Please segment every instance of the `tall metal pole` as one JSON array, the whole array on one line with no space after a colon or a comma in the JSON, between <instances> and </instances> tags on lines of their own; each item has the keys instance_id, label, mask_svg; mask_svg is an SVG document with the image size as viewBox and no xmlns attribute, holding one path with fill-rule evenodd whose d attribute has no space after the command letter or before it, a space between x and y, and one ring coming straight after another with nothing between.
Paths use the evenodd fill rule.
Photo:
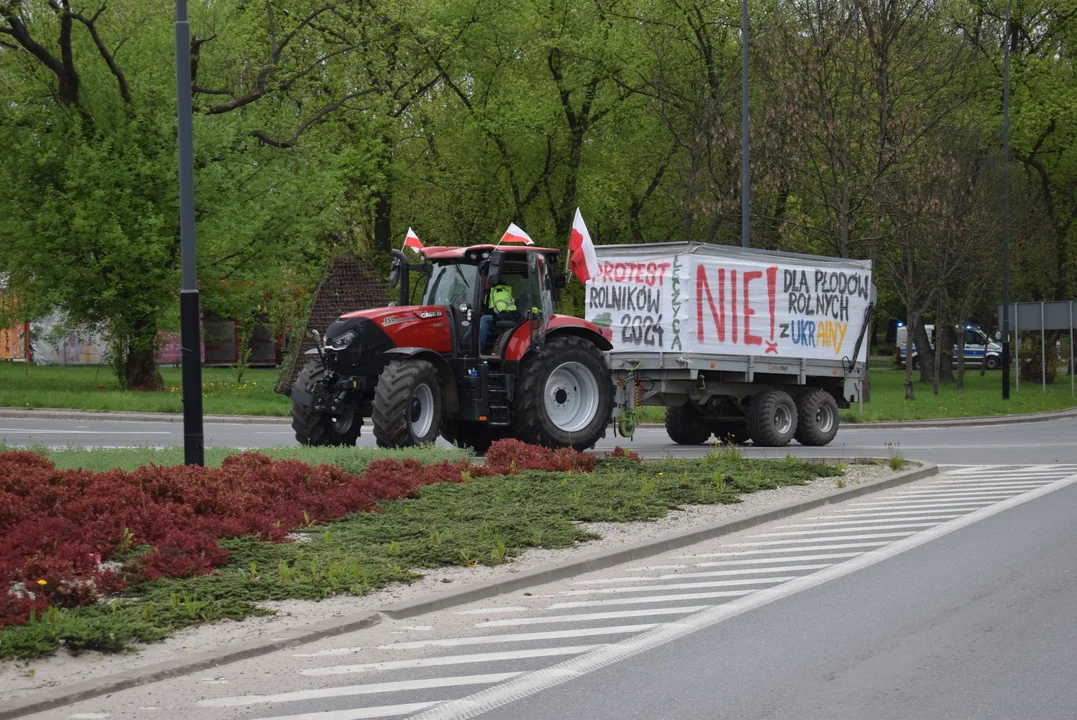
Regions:
<instances>
[{"instance_id":1,"label":"tall metal pole","mask_svg":"<svg viewBox=\"0 0 1077 720\"><path fill-rule=\"evenodd\" d=\"M190 55L190 30L187 13L187 0L176 0L175 48L176 68L181 258L180 324L181 328L182 391L185 465L204 465L203 408L202 404L200 334L200 303L197 285L193 161L192 101Z\"/></svg>"},{"instance_id":2,"label":"tall metal pole","mask_svg":"<svg viewBox=\"0 0 1077 720\"><path fill-rule=\"evenodd\" d=\"M750 183L749 142L749 100L748 93L749 85L748 62L749 53L748 44L748 7L747 0L742 0L741 6L742 54L742 202L742 247L746 248L750 247Z\"/></svg>"},{"instance_id":3,"label":"tall metal pole","mask_svg":"<svg viewBox=\"0 0 1077 720\"><path fill-rule=\"evenodd\" d=\"M1002 400L1010 399L1010 324L1009 320L1010 306L1010 168L1009 156L1010 148L1009 117L1009 74L1010 32L1012 0L1008 0L1004 32L1004 54L1003 73L1004 77L1003 100L1004 121L1003 128L1004 159L1003 172L1004 217L1003 250L1002 328Z\"/></svg>"}]
</instances>

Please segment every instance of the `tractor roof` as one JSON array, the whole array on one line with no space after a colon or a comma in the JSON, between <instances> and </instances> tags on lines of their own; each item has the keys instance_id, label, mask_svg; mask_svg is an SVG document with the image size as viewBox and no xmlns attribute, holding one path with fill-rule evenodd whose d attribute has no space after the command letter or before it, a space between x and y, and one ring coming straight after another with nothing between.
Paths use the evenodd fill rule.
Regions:
<instances>
[{"instance_id":1,"label":"tractor roof","mask_svg":"<svg viewBox=\"0 0 1077 720\"><path fill-rule=\"evenodd\" d=\"M488 244L463 247L426 247L421 250L423 257L428 260L449 259L458 259L490 252L494 250L499 250L511 255L522 255L528 251L535 251L547 255L556 255L561 251L554 248L548 248L520 245L505 245L497 246Z\"/></svg>"}]
</instances>

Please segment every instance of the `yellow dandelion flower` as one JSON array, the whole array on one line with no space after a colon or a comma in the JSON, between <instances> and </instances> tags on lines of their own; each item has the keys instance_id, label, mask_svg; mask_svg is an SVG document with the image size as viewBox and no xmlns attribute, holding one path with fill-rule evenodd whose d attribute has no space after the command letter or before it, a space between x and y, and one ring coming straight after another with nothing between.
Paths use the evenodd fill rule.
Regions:
<instances>
[{"instance_id":1,"label":"yellow dandelion flower","mask_svg":"<svg viewBox=\"0 0 1077 720\"><path fill-rule=\"evenodd\" d=\"M44 579L39 579L37 582L38 585L43 586L47 585L48 584L46 580Z\"/></svg>"}]
</instances>

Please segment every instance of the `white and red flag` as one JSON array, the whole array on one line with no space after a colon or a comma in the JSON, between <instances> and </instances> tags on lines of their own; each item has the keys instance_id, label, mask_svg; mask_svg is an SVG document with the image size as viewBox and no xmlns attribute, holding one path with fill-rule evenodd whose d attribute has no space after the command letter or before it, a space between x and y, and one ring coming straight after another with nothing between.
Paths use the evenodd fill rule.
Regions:
<instances>
[{"instance_id":1,"label":"white and red flag","mask_svg":"<svg viewBox=\"0 0 1077 720\"><path fill-rule=\"evenodd\" d=\"M409 226L404 243L404 247L409 247L417 251L419 251L425 247L413 230Z\"/></svg>"},{"instance_id":2,"label":"white and red flag","mask_svg":"<svg viewBox=\"0 0 1077 720\"><path fill-rule=\"evenodd\" d=\"M599 265L594 246L579 209L577 208L573 224L569 243L570 257L570 267L578 279L584 284L599 273Z\"/></svg>"},{"instance_id":3,"label":"white and red flag","mask_svg":"<svg viewBox=\"0 0 1077 720\"><path fill-rule=\"evenodd\" d=\"M529 235L515 224L511 222L508 228L498 243L520 243L528 245L535 244Z\"/></svg>"}]
</instances>

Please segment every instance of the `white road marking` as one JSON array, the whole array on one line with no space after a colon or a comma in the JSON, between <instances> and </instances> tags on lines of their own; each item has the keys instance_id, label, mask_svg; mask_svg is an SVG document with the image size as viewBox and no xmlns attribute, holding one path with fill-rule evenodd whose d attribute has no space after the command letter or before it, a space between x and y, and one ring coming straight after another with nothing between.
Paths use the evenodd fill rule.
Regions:
<instances>
[{"instance_id":1,"label":"white road marking","mask_svg":"<svg viewBox=\"0 0 1077 720\"><path fill-rule=\"evenodd\" d=\"M921 510L903 510L899 508L886 508L878 510L855 511L851 516L848 511L840 511L835 514L816 516L820 519L880 518L885 519L900 516L929 516L947 513L962 514L968 510L962 508L974 509L982 505L958 505L951 508L940 508Z\"/></svg>"},{"instance_id":2,"label":"white road marking","mask_svg":"<svg viewBox=\"0 0 1077 720\"><path fill-rule=\"evenodd\" d=\"M482 608L459 611L457 611L453 614L462 615L467 615L482 614L504 612L524 612L531 609L523 606L504 606L506 607Z\"/></svg>"},{"instance_id":3,"label":"white road marking","mask_svg":"<svg viewBox=\"0 0 1077 720\"><path fill-rule=\"evenodd\" d=\"M912 491L897 493L892 497L896 498L926 498L939 499L947 497L968 497L1010 495L1020 491L1024 487L1001 487L997 488L964 488Z\"/></svg>"},{"instance_id":4,"label":"white road marking","mask_svg":"<svg viewBox=\"0 0 1077 720\"><path fill-rule=\"evenodd\" d=\"M251 695L219 698L199 701L198 705L204 707L236 707L267 703L279 703L392 692L497 683L519 676L520 672L500 673L463 676L437 677L424 679L324 688L266 695Z\"/></svg>"},{"instance_id":5,"label":"white road marking","mask_svg":"<svg viewBox=\"0 0 1077 720\"><path fill-rule=\"evenodd\" d=\"M950 513L948 514L916 517L907 515L903 516L869 519L843 520L825 521L810 523L793 524L781 526L787 528L804 528L834 526L854 526L858 525L867 526L876 525L883 522L890 522L904 520L908 520L939 521L951 519L960 515L962 513Z\"/></svg>"},{"instance_id":6,"label":"white road marking","mask_svg":"<svg viewBox=\"0 0 1077 720\"><path fill-rule=\"evenodd\" d=\"M930 499L901 499L871 502L860 505L861 508L884 509L904 508L916 509L945 507L956 504L967 505L971 504L990 505L998 500L994 498L960 499L952 498L947 499L941 498L934 498Z\"/></svg>"},{"instance_id":7,"label":"white road marking","mask_svg":"<svg viewBox=\"0 0 1077 720\"><path fill-rule=\"evenodd\" d=\"M383 706L296 714L257 719L261 720L366 720L378 718L406 715L437 705L438 701Z\"/></svg>"},{"instance_id":8,"label":"white road marking","mask_svg":"<svg viewBox=\"0 0 1077 720\"><path fill-rule=\"evenodd\" d=\"M458 638L435 639L420 641L401 642L378 646L377 649L386 650L411 650L429 647L462 647L480 645L587 637L633 633L652 628L656 623L642 624L539 632L510 634L499 634Z\"/></svg>"},{"instance_id":9,"label":"white road marking","mask_svg":"<svg viewBox=\"0 0 1077 720\"><path fill-rule=\"evenodd\" d=\"M1034 480L1008 480L1004 482L987 482L983 481L965 482L950 481L929 486L923 486L927 489L937 489L941 488L950 489L992 489L1015 488L1023 488L1040 486L1048 483L1051 479L1036 479Z\"/></svg>"},{"instance_id":10,"label":"white road marking","mask_svg":"<svg viewBox=\"0 0 1077 720\"><path fill-rule=\"evenodd\" d=\"M173 431L109 431L87 430L28 430L5 428L0 428L0 433L5 434L29 434L48 435L57 434L96 435L171 435Z\"/></svg>"},{"instance_id":11,"label":"white road marking","mask_svg":"<svg viewBox=\"0 0 1077 720\"><path fill-rule=\"evenodd\" d=\"M626 568L626 570L641 572L643 571L660 570L679 569L686 568L688 565L680 564L670 564L666 565L655 565L638 567Z\"/></svg>"},{"instance_id":12,"label":"white road marking","mask_svg":"<svg viewBox=\"0 0 1077 720\"><path fill-rule=\"evenodd\" d=\"M592 645L536 649L433 657L350 665L302 669L299 674L309 676L324 676L390 670L503 661L510 660L580 654L600 646Z\"/></svg>"},{"instance_id":13,"label":"white road marking","mask_svg":"<svg viewBox=\"0 0 1077 720\"><path fill-rule=\"evenodd\" d=\"M730 547L744 547L788 545L807 542L815 542L831 540L835 541L858 540L870 540L886 538L895 538L906 537L913 532L898 532L896 533L878 533L863 535L838 535L827 537L820 537L785 540L775 540L761 541L746 543L734 543L727 545Z\"/></svg>"},{"instance_id":14,"label":"white road marking","mask_svg":"<svg viewBox=\"0 0 1077 720\"><path fill-rule=\"evenodd\" d=\"M526 618L516 618L483 622L474 626L478 628L505 627L512 627L558 623L589 622L602 620L635 618L670 615L687 614L700 611L713 606L701 605L670 608L653 608L637 610L542 616Z\"/></svg>"},{"instance_id":15,"label":"white road marking","mask_svg":"<svg viewBox=\"0 0 1077 720\"><path fill-rule=\"evenodd\" d=\"M773 587L710 609L678 622L664 624L650 631L533 673L529 673L466 697L446 702L435 708L419 713L413 720L460 720L473 717L535 694L615 663L641 654L741 614L868 567L985 519L1077 482L1077 474L1038 489L1003 501L895 542L886 547L778 587Z\"/></svg>"},{"instance_id":16,"label":"white road marking","mask_svg":"<svg viewBox=\"0 0 1077 720\"><path fill-rule=\"evenodd\" d=\"M647 592L680 589L696 589L720 587L740 587L749 585L775 584L790 580L797 576L779 576L781 577L719 581L712 581L692 583L670 583L584 590L574 590L560 591L559 596L580 596L591 595Z\"/></svg>"},{"instance_id":17,"label":"white road marking","mask_svg":"<svg viewBox=\"0 0 1077 720\"><path fill-rule=\"evenodd\" d=\"M723 591L700 593L691 593L660 595L631 598L615 598L599 600L565 602L552 604L548 609L564 609L590 607L600 607L616 605L642 604L660 602L670 602L690 600L716 599L730 597L739 597L753 593L758 590L744 590L740 591Z\"/></svg>"},{"instance_id":18,"label":"white road marking","mask_svg":"<svg viewBox=\"0 0 1077 720\"><path fill-rule=\"evenodd\" d=\"M633 576L606 578L574 582L575 585L595 585L622 582L651 581L673 579L703 577L714 577L748 575L762 573L789 572L818 569L826 566L826 564L813 564L809 565L799 565L768 568L760 568L716 571L681 573L676 573L657 576Z\"/></svg>"},{"instance_id":19,"label":"white road marking","mask_svg":"<svg viewBox=\"0 0 1077 720\"><path fill-rule=\"evenodd\" d=\"M878 506L864 505L852 507L845 509L837 511L844 514L856 514L890 512L897 511L908 512L920 510L935 512L950 509L977 509L991 504L991 500L979 500L975 501L960 501L920 502L913 504L903 501L887 501L879 503Z\"/></svg>"},{"instance_id":20,"label":"white road marking","mask_svg":"<svg viewBox=\"0 0 1077 720\"><path fill-rule=\"evenodd\" d=\"M845 559L863 554L860 552L849 552L845 553L840 553L824 554L804 556L784 556L769 558L762 558L742 560L732 560L700 563L696 563L696 567L708 567L753 565L778 562L801 561L832 560Z\"/></svg>"},{"instance_id":21,"label":"white road marking","mask_svg":"<svg viewBox=\"0 0 1077 720\"><path fill-rule=\"evenodd\" d=\"M851 543L832 545L815 545L796 548L747 550L728 552L705 553L681 556L689 558L706 558L739 557L748 555L771 554L779 552L798 551L802 552L813 551L879 547L884 546L888 542L871 542L869 543ZM784 561L796 559L796 557L784 555L777 559ZM751 546L754 544L748 543L744 546Z\"/></svg>"},{"instance_id":22,"label":"white road marking","mask_svg":"<svg viewBox=\"0 0 1077 720\"><path fill-rule=\"evenodd\" d=\"M884 530L891 530L928 527L937 523L926 521L911 523L902 523L860 528L827 528L816 530L778 531L753 535L751 538L761 538L795 536L804 536L823 535L837 531L846 530L850 532Z\"/></svg>"},{"instance_id":23,"label":"white road marking","mask_svg":"<svg viewBox=\"0 0 1077 720\"><path fill-rule=\"evenodd\" d=\"M103 720L111 717L110 713L76 713L69 716L70 720Z\"/></svg>"}]
</instances>

